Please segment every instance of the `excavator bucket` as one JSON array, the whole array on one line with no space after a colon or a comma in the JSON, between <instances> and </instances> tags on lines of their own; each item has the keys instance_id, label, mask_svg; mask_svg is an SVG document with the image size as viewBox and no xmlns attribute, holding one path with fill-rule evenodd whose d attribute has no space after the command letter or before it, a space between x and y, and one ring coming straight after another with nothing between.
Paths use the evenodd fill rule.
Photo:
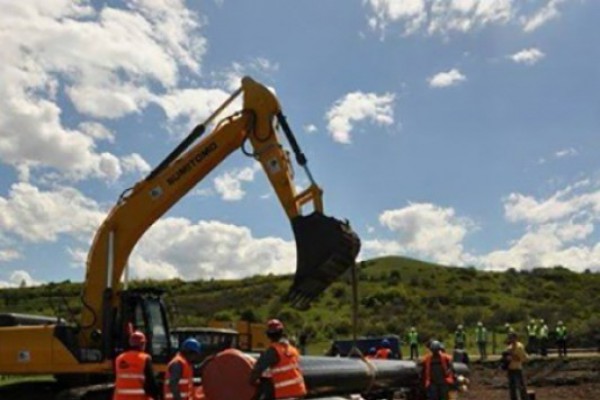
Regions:
<instances>
[{"instance_id":1,"label":"excavator bucket","mask_svg":"<svg viewBox=\"0 0 600 400\"><path fill-rule=\"evenodd\" d=\"M297 267L293 283L284 299L297 308L302 309L308 308L311 301L317 297L339 277L353 266L360 249L360 240L355 232L351 228L348 222L344 222L315 211L311 214L306 216L299 216L292 219L292 225L296 241L297 255Z\"/></svg>"}]
</instances>

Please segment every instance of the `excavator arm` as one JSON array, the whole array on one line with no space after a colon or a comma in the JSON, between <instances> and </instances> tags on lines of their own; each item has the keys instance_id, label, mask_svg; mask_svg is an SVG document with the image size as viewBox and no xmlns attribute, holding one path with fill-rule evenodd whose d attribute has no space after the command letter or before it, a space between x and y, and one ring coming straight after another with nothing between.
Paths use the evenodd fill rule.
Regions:
<instances>
[{"instance_id":1,"label":"excavator arm","mask_svg":"<svg viewBox=\"0 0 600 400\"><path fill-rule=\"evenodd\" d=\"M306 161L286 121L276 97L264 86L245 76L240 87L204 123L199 125L145 178L123 195L112 209L96 234L88 256L85 282L82 294L83 305L80 336L81 346L94 347L109 327L105 323L119 303L120 281L133 248L149 227L236 149L242 148L260 162L286 214L291 222L297 244L297 266L294 282L286 298L299 307L306 307L336 279L353 265L360 247L360 241L347 223L323 215L322 192L313 179ZM276 121L289 141L298 162L306 171L311 182L309 187L300 193L296 193L290 159L277 138ZM209 134L204 135L205 130L238 95L243 95L243 109L219 122ZM313 204L313 213L302 216L303 205ZM247 141L252 149L251 153L246 148Z\"/></svg>"}]
</instances>

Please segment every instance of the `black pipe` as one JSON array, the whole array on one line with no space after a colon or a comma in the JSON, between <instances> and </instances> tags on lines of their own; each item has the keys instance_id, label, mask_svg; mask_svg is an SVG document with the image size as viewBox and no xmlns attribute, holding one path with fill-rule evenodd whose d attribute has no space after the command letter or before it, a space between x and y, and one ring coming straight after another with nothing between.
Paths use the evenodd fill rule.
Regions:
<instances>
[{"instance_id":1,"label":"black pipe","mask_svg":"<svg viewBox=\"0 0 600 400\"><path fill-rule=\"evenodd\" d=\"M300 364L310 396L321 396L344 395L351 393L365 393L371 391L400 389L405 388L415 388L421 385L420 370L421 366L412 361L390 360L369 360L370 364L357 358L322 357L310 356L300 358ZM454 363L453 367L458 375L469 376L469 371L465 364Z\"/></svg>"}]
</instances>

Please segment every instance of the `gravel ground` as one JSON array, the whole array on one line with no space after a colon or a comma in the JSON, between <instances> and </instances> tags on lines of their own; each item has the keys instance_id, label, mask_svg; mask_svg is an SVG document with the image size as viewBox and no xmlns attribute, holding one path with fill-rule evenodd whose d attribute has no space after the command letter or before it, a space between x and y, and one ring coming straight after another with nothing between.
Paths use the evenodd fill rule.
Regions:
<instances>
[{"instance_id":1,"label":"gravel ground","mask_svg":"<svg viewBox=\"0 0 600 400\"><path fill-rule=\"evenodd\" d=\"M570 360L567 362L555 360L534 360L526 367L526 373L529 389L535 391L537 400L600 400L600 359L596 358ZM471 384L468 392L461 394L460 400L509 400L507 380L505 371L500 370L494 365L481 366L476 364L471 367Z\"/></svg>"}]
</instances>

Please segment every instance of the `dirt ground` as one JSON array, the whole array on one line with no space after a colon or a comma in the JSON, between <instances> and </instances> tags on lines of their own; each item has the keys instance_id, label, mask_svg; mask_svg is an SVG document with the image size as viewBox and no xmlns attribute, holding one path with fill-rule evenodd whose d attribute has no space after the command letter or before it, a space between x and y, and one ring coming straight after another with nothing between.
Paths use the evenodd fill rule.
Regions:
<instances>
[{"instance_id":1,"label":"dirt ground","mask_svg":"<svg viewBox=\"0 0 600 400\"><path fill-rule=\"evenodd\" d=\"M530 363L525 370L528 383L528 389L536 392L536 400L600 400L600 359L572 359L568 361L552 360L535 360ZM506 372L498 369L497 364L488 364L484 366L475 363L471 368L471 384L468 392L461 394L460 400L509 400Z\"/></svg>"}]
</instances>

